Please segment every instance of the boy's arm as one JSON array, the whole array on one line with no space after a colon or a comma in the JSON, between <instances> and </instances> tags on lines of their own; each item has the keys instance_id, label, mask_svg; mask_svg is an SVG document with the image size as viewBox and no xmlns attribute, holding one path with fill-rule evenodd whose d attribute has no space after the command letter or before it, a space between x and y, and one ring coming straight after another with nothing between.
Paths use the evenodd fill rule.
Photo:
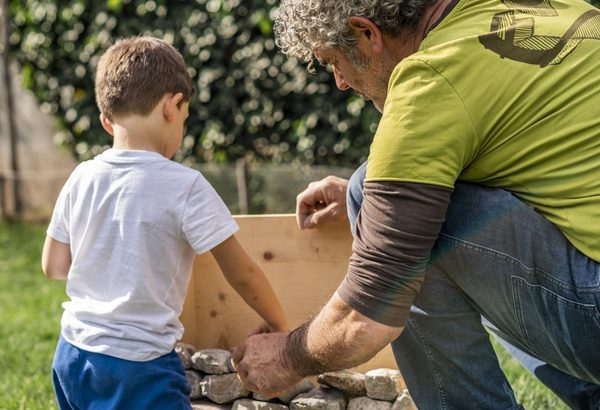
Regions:
<instances>
[{"instance_id":1,"label":"boy's arm","mask_svg":"<svg viewBox=\"0 0 600 410\"><path fill-rule=\"evenodd\" d=\"M49 279L63 280L67 279L68 274L71 264L71 254L69 245L58 241L47 235L44 243L42 255L42 270Z\"/></svg>"},{"instance_id":2,"label":"boy's arm","mask_svg":"<svg viewBox=\"0 0 600 410\"><path fill-rule=\"evenodd\" d=\"M262 270L250 257L236 239L233 235L211 250L211 252L228 282L245 301L251 307L267 322L273 331L288 331L288 325L284 312L276 296Z\"/></svg>"}]
</instances>

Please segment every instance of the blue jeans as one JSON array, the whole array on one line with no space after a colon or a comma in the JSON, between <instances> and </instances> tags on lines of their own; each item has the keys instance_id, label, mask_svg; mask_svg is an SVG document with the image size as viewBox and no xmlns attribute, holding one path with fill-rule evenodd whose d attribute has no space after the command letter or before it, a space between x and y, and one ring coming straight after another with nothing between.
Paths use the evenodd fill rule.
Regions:
<instances>
[{"instance_id":1,"label":"blue jeans","mask_svg":"<svg viewBox=\"0 0 600 410\"><path fill-rule=\"evenodd\" d=\"M483 324L535 375L573 409L600 409L600 264L582 254L570 244L556 227L507 191L458 182L439 237L434 247L421 290L414 301L407 324L401 336L392 343L395 360L419 409L499 409L520 408L502 371ZM348 190L348 213L353 230L362 201L362 189L365 173L365 162L350 179Z\"/></svg>"},{"instance_id":2,"label":"blue jeans","mask_svg":"<svg viewBox=\"0 0 600 410\"><path fill-rule=\"evenodd\" d=\"M151 410L158 409L181 410L192 410L189 398L190 388L187 382L182 363L175 351L147 362L138 362L126 360L102 354L90 352L77 348L66 341L60 336L52 367L54 389L59 408L63 410Z\"/></svg>"}]
</instances>

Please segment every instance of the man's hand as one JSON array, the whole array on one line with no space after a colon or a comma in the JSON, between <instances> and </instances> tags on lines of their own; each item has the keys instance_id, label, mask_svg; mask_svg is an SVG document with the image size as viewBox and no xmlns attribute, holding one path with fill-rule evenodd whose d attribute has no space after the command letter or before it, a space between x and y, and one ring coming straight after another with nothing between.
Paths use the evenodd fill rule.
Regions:
<instances>
[{"instance_id":1,"label":"man's hand","mask_svg":"<svg viewBox=\"0 0 600 410\"><path fill-rule=\"evenodd\" d=\"M271 325L268 322L264 321L252 331L247 335L249 336L276 332L287 332L290 330L287 326L284 328L276 328Z\"/></svg>"},{"instance_id":2,"label":"man's hand","mask_svg":"<svg viewBox=\"0 0 600 410\"><path fill-rule=\"evenodd\" d=\"M267 333L248 337L242 345L237 347L233 353L233 362L241 381L249 390L260 393L268 397L275 397L294 385L303 378L295 373L285 358L283 352L288 333Z\"/></svg>"},{"instance_id":3,"label":"man's hand","mask_svg":"<svg viewBox=\"0 0 600 410\"><path fill-rule=\"evenodd\" d=\"M347 219L346 195L348 180L333 176L329 176L321 180L310 183L306 189L297 196L296 201L296 212L297 222L300 229L310 229L318 225L334 221L343 221Z\"/></svg>"}]
</instances>

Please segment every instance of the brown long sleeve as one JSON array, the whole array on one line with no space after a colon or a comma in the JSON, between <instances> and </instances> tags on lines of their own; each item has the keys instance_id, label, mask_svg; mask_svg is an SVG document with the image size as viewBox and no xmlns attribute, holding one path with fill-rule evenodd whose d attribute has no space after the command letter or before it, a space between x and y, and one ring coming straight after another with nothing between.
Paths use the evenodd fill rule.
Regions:
<instances>
[{"instance_id":1,"label":"brown long sleeve","mask_svg":"<svg viewBox=\"0 0 600 410\"><path fill-rule=\"evenodd\" d=\"M350 260L348 273L338 289L338 295L351 307L373 320L391 326L400 327L404 325L414 298L418 293L425 274L425 267L429 259L432 248L438 237L452 193L451 189L438 186L415 183L395 182L366 182L363 191L364 197L362 207L357 220L356 232L353 244L353 253Z\"/></svg>"}]
</instances>

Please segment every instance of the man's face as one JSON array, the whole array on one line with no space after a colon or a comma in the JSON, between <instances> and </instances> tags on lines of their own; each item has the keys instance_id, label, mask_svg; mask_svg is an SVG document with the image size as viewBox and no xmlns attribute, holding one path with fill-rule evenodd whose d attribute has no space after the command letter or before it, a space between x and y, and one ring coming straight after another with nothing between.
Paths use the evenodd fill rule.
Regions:
<instances>
[{"instance_id":1,"label":"man's face","mask_svg":"<svg viewBox=\"0 0 600 410\"><path fill-rule=\"evenodd\" d=\"M383 108L387 94L387 87L389 78L391 71L386 69L385 65L364 57L365 61L364 67L351 63L349 59L337 48L331 48L323 47L314 51L315 56L322 65L327 65L331 67L336 82L336 86L341 90L353 89L367 101L371 100L377 109L381 112Z\"/></svg>"}]
</instances>

